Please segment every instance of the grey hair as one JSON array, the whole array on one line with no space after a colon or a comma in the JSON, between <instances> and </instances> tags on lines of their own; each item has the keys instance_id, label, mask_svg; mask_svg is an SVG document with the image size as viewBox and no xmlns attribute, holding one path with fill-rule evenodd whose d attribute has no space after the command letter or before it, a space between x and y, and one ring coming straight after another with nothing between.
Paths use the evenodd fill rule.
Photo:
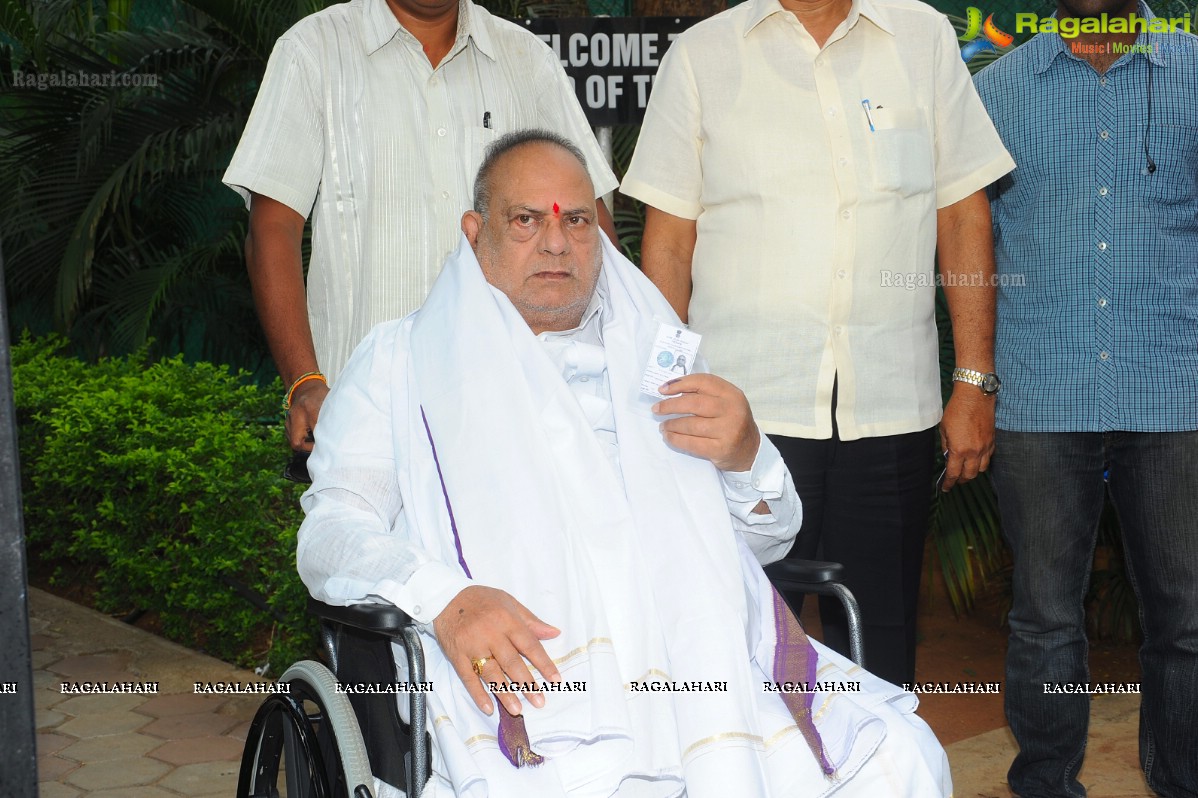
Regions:
<instances>
[{"instance_id":1,"label":"grey hair","mask_svg":"<svg viewBox=\"0 0 1198 798\"><path fill-rule=\"evenodd\" d=\"M473 193L473 209L480 214L485 223L488 218L491 199L493 173L497 163L509 152L530 144L547 144L559 147L573 156L587 173L587 162L581 150L570 140L558 134L542 129L525 129L504 134L489 146L474 182Z\"/></svg>"}]
</instances>

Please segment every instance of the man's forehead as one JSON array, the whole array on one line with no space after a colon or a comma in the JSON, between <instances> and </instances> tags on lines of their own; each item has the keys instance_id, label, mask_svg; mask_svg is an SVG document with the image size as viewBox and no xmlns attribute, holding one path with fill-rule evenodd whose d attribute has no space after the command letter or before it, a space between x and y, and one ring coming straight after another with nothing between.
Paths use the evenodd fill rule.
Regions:
<instances>
[{"instance_id":1,"label":"man's forehead","mask_svg":"<svg viewBox=\"0 0 1198 798\"><path fill-rule=\"evenodd\" d=\"M593 193L589 174L573 154L557 145L546 142L531 142L505 153L495 165L498 186L511 204L545 205L545 210L549 211L555 202L562 208L593 205ZM530 196L516 196L527 194L541 194L548 191L551 195L555 189L561 195L534 199ZM565 196L567 191L579 193L576 197Z\"/></svg>"}]
</instances>

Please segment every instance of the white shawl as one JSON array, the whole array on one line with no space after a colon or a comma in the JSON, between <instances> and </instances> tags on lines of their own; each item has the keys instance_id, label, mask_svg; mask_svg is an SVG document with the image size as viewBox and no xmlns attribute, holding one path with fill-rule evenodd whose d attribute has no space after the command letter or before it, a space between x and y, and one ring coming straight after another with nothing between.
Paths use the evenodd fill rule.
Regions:
<instances>
[{"instance_id":1,"label":"white shawl","mask_svg":"<svg viewBox=\"0 0 1198 798\"><path fill-rule=\"evenodd\" d=\"M672 450L665 444L638 384L659 322L679 323L665 299L605 238L602 276L606 286L603 334L623 479L619 480L571 392L514 306L486 281L464 238L420 310L398 329L410 339L396 348L394 379L406 379L406 389L395 390L393 413L404 511L411 539L453 565L462 557L474 581L507 591L562 634L543 643L567 681L585 681L585 693L549 693L544 709L525 708L528 739L579 794L652 796L785 795L798 784L808 796L830 792L859 768L885 735L884 725L861 707L904 695L859 669L848 678L838 669L852 664L821 652L821 678L862 681L864 694L817 694L813 713L836 777L827 779L780 698L762 688L770 675L775 635L770 589L760 567L731 525L719 474L709 462ZM430 719L436 739L434 768L463 796L529 795L528 767L516 769L502 756L497 740L497 717L480 713L436 645L427 645L428 673L436 688L430 699ZM726 682L727 692L631 691L630 682Z\"/></svg>"}]
</instances>

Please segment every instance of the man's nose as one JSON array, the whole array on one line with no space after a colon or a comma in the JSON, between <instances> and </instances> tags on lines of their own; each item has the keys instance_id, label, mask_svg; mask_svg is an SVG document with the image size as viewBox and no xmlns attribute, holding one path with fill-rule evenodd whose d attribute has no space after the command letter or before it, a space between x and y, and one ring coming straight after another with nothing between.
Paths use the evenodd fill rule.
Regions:
<instances>
[{"instance_id":1,"label":"man's nose","mask_svg":"<svg viewBox=\"0 0 1198 798\"><path fill-rule=\"evenodd\" d=\"M542 230L541 239L541 250L552 255L562 255L570 251L569 238L565 229L565 221L561 216L555 215L547 218Z\"/></svg>"}]
</instances>

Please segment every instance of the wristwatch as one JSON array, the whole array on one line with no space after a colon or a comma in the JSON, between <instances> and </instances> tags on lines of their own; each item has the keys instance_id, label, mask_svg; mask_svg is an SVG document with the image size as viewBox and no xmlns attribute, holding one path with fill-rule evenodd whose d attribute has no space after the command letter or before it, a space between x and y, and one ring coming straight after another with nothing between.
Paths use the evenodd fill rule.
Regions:
<instances>
[{"instance_id":1,"label":"wristwatch","mask_svg":"<svg viewBox=\"0 0 1198 798\"><path fill-rule=\"evenodd\" d=\"M997 375L993 372L985 373L969 369L955 368L952 375L952 380L964 382L977 386L985 395L995 395L1003 385Z\"/></svg>"}]
</instances>

